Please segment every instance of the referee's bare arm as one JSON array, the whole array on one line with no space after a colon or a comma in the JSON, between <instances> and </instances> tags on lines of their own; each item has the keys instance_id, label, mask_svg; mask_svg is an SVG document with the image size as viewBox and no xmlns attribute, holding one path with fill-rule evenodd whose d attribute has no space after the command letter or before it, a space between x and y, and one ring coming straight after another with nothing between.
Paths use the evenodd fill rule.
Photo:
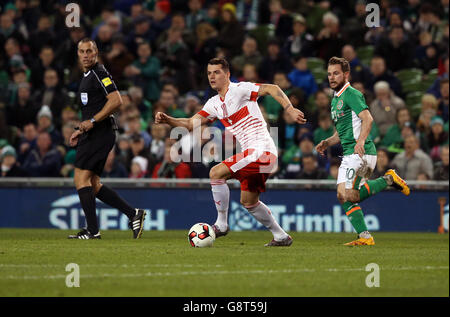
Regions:
<instances>
[{"instance_id":1,"label":"referee's bare arm","mask_svg":"<svg viewBox=\"0 0 450 317\"><path fill-rule=\"evenodd\" d=\"M106 103L102 109L98 113L93 116L95 122L99 122L107 118L112 114L117 111L118 111L123 102L120 94L118 91L114 91L110 93L105 97L108 99ZM82 132L86 132L93 128L94 124L90 120L86 120L81 122L79 128Z\"/></svg>"}]
</instances>

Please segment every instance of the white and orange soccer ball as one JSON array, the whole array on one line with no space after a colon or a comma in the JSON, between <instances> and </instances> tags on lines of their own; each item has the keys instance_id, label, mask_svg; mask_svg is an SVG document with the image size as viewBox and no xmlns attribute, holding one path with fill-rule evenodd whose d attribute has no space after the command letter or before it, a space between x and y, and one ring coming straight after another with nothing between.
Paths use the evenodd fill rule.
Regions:
<instances>
[{"instance_id":1,"label":"white and orange soccer ball","mask_svg":"<svg viewBox=\"0 0 450 317\"><path fill-rule=\"evenodd\" d=\"M205 223L197 223L190 228L188 235L188 241L192 247L211 247L215 240L215 233L213 229L209 224Z\"/></svg>"}]
</instances>

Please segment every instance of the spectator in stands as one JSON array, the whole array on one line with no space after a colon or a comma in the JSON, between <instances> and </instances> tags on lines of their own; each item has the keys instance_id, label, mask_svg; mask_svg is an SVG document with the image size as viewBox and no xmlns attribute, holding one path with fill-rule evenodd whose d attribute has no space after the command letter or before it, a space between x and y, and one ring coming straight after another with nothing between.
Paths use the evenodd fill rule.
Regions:
<instances>
[{"instance_id":1,"label":"spectator in stands","mask_svg":"<svg viewBox=\"0 0 450 317\"><path fill-rule=\"evenodd\" d=\"M248 0L236 0L236 16L238 20L243 26L247 30L253 30L258 26L260 9L260 1Z\"/></svg>"},{"instance_id":2,"label":"spectator in stands","mask_svg":"<svg viewBox=\"0 0 450 317\"><path fill-rule=\"evenodd\" d=\"M165 138L167 137L167 133L168 129L167 126L160 124L154 124L151 126L151 130L152 140L150 146L150 153L154 159L154 161L159 162L163 160L165 148Z\"/></svg>"},{"instance_id":3,"label":"spectator in stands","mask_svg":"<svg viewBox=\"0 0 450 317\"><path fill-rule=\"evenodd\" d=\"M117 159L116 158L115 148L113 148L110 152L107 158L104 169L102 173L101 178L124 178L128 177L128 175L126 167Z\"/></svg>"},{"instance_id":4,"label":"spectator in stands","mask_svg":"<svg viewBox=\"0 0 450 317\"><path fill-rule=\"evenodd\" d=\"M429 94L425 94L422 98L421 103L422 103L421 107L421 111L416 125L418 130L424 135L426 135L430 129L430 126L431 120L437 113L437 100L433 95Z\"/></svg>"},{"instance_id":5,"label":"spectator in stands","mask_svg":"<svg viewBox=\"0 0 450 317\"><path fill-rule=\"evenodd\" d=\"M340 32L339 21L338 17L330 11L324 14L322 19L323 27L321 31L317 35L315 43L317 54L317 56L327 61L334 56L340 56L343 45L344 47L344 42L342 38L342 33Z\"/></svg>"},{"instance_id":6,"label":"spectator in stands","mask_svg":"<svg viewBox=\"0 0 450 317\"><path fill-rule=\"evenodd\" d=\"M329 173L328 179L330 179L337 180L339 171L339 168L341 164L341 159L334 157L330 160Z\"/></svg>"},{"instance_id":7,"label":"spectator in stands","mask_svg":"<svg viewBox=\"0 0 450 317\"><path fill-rule=\"evenodd\" d=\"M329 97L325 91L323 90L318 90L314 95L314 102L312 111L308 109L307 114L308 122L310 122L314 128L317 128L319 123L319 116L323 113L329 113L330 111L330 101Z\"/></svg>"},{"instance_id":8,"label":"spectator in stands","mask_svg":"<svg viewBox=\"0 0 450 317\"><path fill-rule=\"evenodd\" d=\"M22 129L24 125L35 122L36 118L39 108L33 101L31 97L31 87L29 83L22 83L18 85L18 93L16 103L7 108L7 121L8 125L12 125L18 127L16 128Z\"/></svg>"},{"instance_id":9,"label":"spectator in stands","mask_svg":"<svg viewBox=\"0 0 450 317\"><path fill-rule=\"evenodd\" d=\"M27 157L23 165L23 169L27 171L32 177L57 177L61 175L59 175L61 164L61 156L59 151L53 146L51 137L49 133L45 131L41 131L38 135L37 140L37 148L32 150Z\"/></svg>"},{"instance_id":10,"label":"spectator in stands","mask_svg":"<svg viewBox=\"0 0 450 317\"><path fill-rule=\"evenodd\" d=\"M267 94L262 101L262 104L267 114L270 121L274 122L279 118L279 114L282 109L281 105L271 96ZM277 71L273 77L273 84L278 85L283 91L287 96L291 92L292 88L291 84L287 76L287 73Z\"/></svg>"},{"instance_id":11,"label":"spectator in stands","mask_svg":"<svg viewBox=\"0 0 450 317\"><path fill-rule=\"evenodd\" d=\"M152 174L152 178L191 178L192 174L188 164L183 162L177 163L173 162L170 152L172 151L170 146L165 147L164 157L163 161L157 164L154 168Z\"/></svg>"},{"instance_id":12,"label":"spectator in stands","mask_svg":"<svg viewBox=\"0 0 450 317\"><path fill-rule=\"evenodd\" d=\"M63 108L61 114L61 125L64 125L68 123L72 124L73 126L77 126L80 122L80 118L79 118L77 113L74 108L70 106L67 106Z\"/></svg>"},{"instance_id":13,"label":"spectator in stands","mask_svg":"<svg viewBox=\"0 0 450 317\"><path fill-rule=\"evenodd\" d=\"M48 132L50 135L52 140L52 144L55 146L62 144L63 140L61 133L58 131L53 123L53 117L50 109L47 105L43 105L39 111L37 115L37 121L38 125L37 127L39 132Z\"/></svg>"},{"instance_id":14,"label":"spectator in stands","mask_svg":"<svg viewBox=\"0 0 450 317\"><path fill-rule=\"evenodd\" d=\"M291 58L298 55L311 56L313 55L313 49L314 39L312 35L306 32L307 28L306 20L303 16L299 14L295 14L293 17L292 28L292 35L289 36L284 44L283 50Z\"/></svg>"},{"instance_id":15,"label":"spectator in stands","mask_svg":"<svg viewBox=\"0 0 450 317\"><path fill-rule=\"evenodd\" d=\"M197 25L206 20L207 16L207 15L206 11L202 8L202 4L201 0L189 0L188 2L189 12L186 16L185 21L186 19L186 25L193 33L196 29Z\"/></svg>"},{"instance_id":16,"label":"spectator in stands","mask_svg":"<svg viewBox=\"0 0 450 317\"><path fill-rule=\"evenodd\" d=\"M404 108L397 109L395 116L396 123L389 128L381 142L381 145L389 150L389 152L401 152L403 148L403 143L404 141L402 135L402 131L405 126L413 126L411 116L408 108L404 107Z\"/></svg>"},{"instance_id":17,"label":"spectator in stands","mask_svg":"<svg viewBox=\"0 0 450 317\"><path fill-rule=\"evenodd\" d=\"M31 83L34 89L39 89L44 88L44 73L46 69L50 68L56 71L58 76L62 76L62 71L55 58L55 54L53 48L50 46L43 46L40 51L39 56L39 60L37 60L31 68Z\"/></svg>"},{"instance_id":18,"label":"spectator in stands","mask_svg":"<svg viewBox=\"0 0 450 317\"><path fill-rule=\"evenodd\" d=\"M424 173L431 179L433 176L433 164L431 158L424 152L420 148L419 140L416 136L412 135L404 139L404 145L405 151L401 153L396 155L392 162L393 166L397 169L398 172L401 177L407 180L416 180L420 173Z\"/></svg>"},{"instance_id":19,"label":"spectator in stands","mask_svg":"<svg viewBox=\"0 0 450 317\"><path fill-rule=\"evenodd\" d=\"M104 55L105 59L105 64L107 64L110 71L111 76L118 84L124 77L124 69L134 61L134 57L128 50L126 46L124 37L120 34L115 34L112 39L111 44L111 50Z\"/></svg>"},{"instance_id":20,"label":"spectator in stands","mask_svg":"<svg viewBox=\"0 0 450 317\"><path fill-rule=\"evenodd\" d=\"M449 119L449 80L448 78L446 79L442 79L440 82L440 93L441 97L438 101L438 109L437 114L443 118L444 122L447 122Z\"/></svg>"},{"instance_id":21,"label":"spectator in stands","mask_svg":"<svg viewBox=\"0 0 450 317\"><path fill-rule=\"evenodd\" d=\"M218 38L218 46L225 50L227 58L232 58L240 53L240 52L245 34L245 31L240 23L236 20L236 8L234 4L230 3L227 3L222 6L221 11L221 20Z\"/></svg>"},{"instance_id":22,"label":"spectator in stands","mask_svg":"<svg viewBox=\"0 0 450 317\"><path fill-rule=\"evenodd\" d=\"M373 101L375 98L373 93L365 87L363 82L357 81L352 81L351 83L352 87L356 89L362 93L366 102L366 104L370 105Z\"/></svg>"},{"instance_id":23,"label":"spectator in stands","mask_svg":"<svg viewBox=\"0 0 450 317\"><path fill-rule=\"evenodd\" d=\"M113 33L111 28L108 24L104 24L99 27L96 39L95 38L99 52L109 52L111 49Z\"/></svg>"},{"instance_id":24,"label":"spectator in stands","mask_svg":"<svg viewBox=\"0 0 450 317\"><path fill-rule=\"evenodd\" d=\"M205 69L209 60L215 57L217 45L218 38L218 32L216 28L208 22L203 22L198 24L195 30L196 40L194 50L195 53L193 57L197 64L197 69ZM204 87L207 83L207 78L204 73L200 71L197 76L197 79Z\"/></svg>"},{"instance_id":25,"label":"spectator in stands","mask_svg":"<svg viewBox=\"0 0 450 317\"><path fill-rule=\"evenodd\" d=\"M177 104L176 103L176 99L173 90L165 89L164 88L161 92L160 97L157 103L157 105L162 107L163 108L165 113L169 114L171 116L178 118L182 118L186 117L186 115L183 110L179 109Z\"/></svg>"},{"instance_id":26,"label":"spectator in stands","mask_svg":"<svg viewBox=\"0 0 450 317\"><path fill-rule=\"evenodd\" d=\"M410 42L405 35L402 26L393 26L389 31L388 38L382 38L378 44L375 49L375 54L381 56L386 60L387 68L393 72L397 72L399 70L412 67L413 63L414 50Z\"/></svg>"},{"instance_id":27,"label":"spectator in stands","mask_svg":"<svg viewBox=\"0 0 450 317\"><path fill-rule=\"evenodd\" d=\"M314 144L316 145L322 141L330 137L334 134L335 130L331 120L331 114L328 112L322 112L319 116L319 122L318 120L319 127L317 127L314 131Z\"/></svg>"},{"instance_id":28,"label":"spectator in stands","mask_svg":"<svg viewBox=\"0 0 450 317\"><path fill-rule=\"evenodd\" d=\"M402 97L402 90L400 81L386 68L386 64L384 58L380 56L376 56L372 58L370 68L372 76L370 80L366 83L363 83L365 87L373 91L373 88L376 82L381 81L385 81L389 83L390 88L397 96Z\"/></svg>"},{"instance_id":29,"label":"spectator in stands","mask_svg":"<svg viewBox=\"0 0 450 317\"><path fill-rule=\"evenodd\" d=\"M130 169L131 171L129 175L129 178L142 178L146 177L147 173L148 160L144 157L140 156L136 156L132 159L131 163L131 167Z\"/></svg>"},{"instance_id":30,"label":"spectator in stands","mask_svg":"<svg viewBox=\"0 0 450 317\"><path fill-rule=\"evenodd\" d=\"M449 58L448 53L443 59L444 69L443 73L439 75L432 85L427 91L427 93L433 94L436 98L441 98L440 82L445 79L449 80Z\"/></svg>"},{"instance_id":31,"label":"spectator in stands","mask_svg":"<svg viewBox=\"0 0 450 317\"><path fill-rule=\"evenodd\" d=\"M185 98L184 113L186 113L187 117L191 117L200 111L203 107L201 103L199 98L194 94L190 94L188 93ZM252 67L254 66L252 65L248 65Z\"/></svg>"},{"instance_id":32,"label":"spectator in stands","mask_svg":"<svg viewBox=\"0 0 450 317\"><path fill-rule=\"evenodd\" d=\"M420 45L416 47L415 52L414 60L415 66L424 70L424 73L428 73L432 69L437 68L438 64L438 55L437 46L432 43L432 35L428 32L421 32L419 36Z\"/></svg>"},{"instance_id":33,"label":"spectator in stands","mask_svg":"<svg viewBox=\"0 0 450 317\"><path fill-rule=\"evenodd\" d=\"M365 36L367 26L366 21L367 14L366 9L366 1L362 0L358 0L355 4L354 11L355 14L347 18L343 27L343 34L345 37L345 42L350 44L350 45L359 47L367 44L364 38Z\"/></svg>"},{"instance_id":34,"label":"spectator in stands","mask_svg":"<svg viewBox=\"0 0 450 317\"><path fill-rule=\"evenodd\" d=\"M149 42L143 42L138 44L137 53L138 55L138 59L124 69L125 76L132 80L134 84L142 88L145 98L153 102L158 100L160 91L159 75L160 73L160 62L158 58L152 55L152 50Z\"/></svg>"},{"instance_id":35,"label":"spectator in stands","mask_svg":"<svg viewBox=\"0 0 450 317\"><path fill-rule=\"evenodd\" d=\"M166 41L162 43L155 54L160 61L163 68L161 80L173 81L179 88L181 93L185 93L191 90L195 85L193 77L192 63L186 62L190 60L190 52L182 37L182 30L177 28L170 28L168 31L168 37Z\"/></svg>"},{"instance_id":36,"label":"spectator in stands","mask_svg":"<svg viewBox=\"0 0 450 317\"><path fill-rule=\"evenodd\" d=\"M133 54L137 55L137 48L140 43L145 42L153 43L156 39L156 33L151 27L151 20L146 15L142 15L137 17L133 20L134 25L134 29L129 33L126 39L127 47Z\"/></svg>"},{"instance_id":37,"label":"spectator in stands","mask_svg":"<svg viewBox=\"0 0 450 317\"><path fill-rule=\"evenodd\" d=\"M318 165L317 158L314 154L310 153L303 155L301 159L302 164L302 168L300 172L298 174L296 178L301 179L317 180L322 179L327 179L328 175L328 174L324 169L319 167Z\"/></svg>"},{"instance_id":38,"label":"spectator in stands","mask_svg":"<svg viewBox=\"0 0 450 317\"><path fill-rule=\"evenodd\" d=\"M376 98L370 105L370 111L375 122L380 132L381 136L384 136L388 130L395 122L395 118L394 114L396 113L398 109L406 107L402 99L397 96L392 92L388 83L384 81L378 81L374 86L374 90Z\"/></svg>"},{"instance_id":39,"label":"spectator in stands","mask_svg":"<svg viewBox=\"0 0 450 317\"><path fill-rule=\"evenodd\" d=\"M136 134L140 135L143 139L144 141L144 145L147 149L150 145L151 139L151 137L148 132L143 129L142 128L141 122L141 118L138 112L129 115L126 119L126 127L125 131L126 135L130 137Z\"/></svg>"},{"instance_id":40,"label":"spectator in stands","mask_svg":"<svg viewBox=\"0 0 450 317\"><path fill-rule=\"evenodd\" d=\"M318 89L314 76L308 68L307 63L307 57L301 55L294 58L294 65L295 69L288 74L288 77L294 87L302 88L305 94L306 100L310 95L315 93Z\"/></svg>"},{"instance_id":41,"label":"spectator in stands","mask_svg":"<svg viewBox=\"0 0 450 317\"><path fill-rule=\"evenodd\" d=\"M11 145L7 145L0 149L0 157L1 173L1 177L25 177L30 175L23 169L22 169L17 161L17 157L16 150Z\"/></svg>"},{"instance_id":42,"label":"spectator in stands","mask_svg":"<svg viewBox=\"0 0 450 317\"><path fill-rule=\"evenodd\" d=\"M424 139L426 144L422 146L434 161L440 160L440 149L444 144L448 144L449 140L449 135L444 129L444 122L442 118L438 116L434 116L430 122L430 129L428 133Z\"/></svg>"},{"instance_id":43,"label":"spectator in stands","mask_svg":"<svg viewBox=\"0 0 450 317\"><path fill-rule=\"evenodd\" d=\"M276 72L281 72L288 73L292 70L292 66L290 61L288 57L282 52L280 48L280 44L277 39L271 39L267 45L267 55L263 59L259 67L259 74L262 80L266 82L271 82Z\"/></svg>"},{"instance_id":44,"label":"spectator in stands","mask_svg":"<svg viewBox=\"0 0 450 317\"><path fill-rule=\"evenodd\" d=\"M369 68L361 63L357 56L355 49L352 45L346 44L342 49L342 56L349 62L351 71L350 72L350 81L353 82L355 81L360 82L368 82L371 76Z\"/></svg>"},{"instance_id":45,"label":"spectator in stands","mask_svg":"<svg viewBox=\"0 0 450 317\"><path fill-rule=\"evenodd\" d=\"M30 124L26 124L23 128L23 132L19 147L18 148L18 160L22 165L25 159L28 155L31 150L35 149L37 145L36 144L38 134L36 126L34 123L28 123Z\"/></svg>"},{"instance_id":46,"label":"spectator in stands","mask_svg":"<svg viewBox=\"0 0 450 317\"><path fill-rule=\"evenodd\" d=\"M313 136L308 133L303 135L300 139L298 144L295 144L286 150L282 157L283 168L284 172L283 171L284 178L291 179L295 178L301 170L301 159L304 155L309 154L315 154Z\"/></svg>"},{"instance_id":47,"label":"spectator in stands","mask_svg":"<svg viewBox=\"0 0 450 317\"><path fill-rule=\"evenodd\" d=\"M231 64L234 71L234 76L241 76L243 69L244 65L249 64L253 64L258 68L264 58L258 50L258 45L256 39L250 37L246 37L242 45L242 54L235 57L231 60Z\"/></svg>"},{"instance_id":48,"label":"spectator in stands","mask_svg":"<svg viewBox=\"0 0 450 317\"><path fill-rule=\"evenodd\" d=\"M41 90L37 90L33 98L35 104L40 105L48 105L50 108L55 126L59 130L62 126L61 117L62 109L69 104L69 99L67 94L67 90L61 86L59 81L58 74L56 70L51 68L47 68L44 72L44 84Z\"/></svg>"},{"instance_id":49,"label":"spectator in stands","mask_svg":"<svg viewBox=\"0 0 450 317\"><path fill-rule=\"evenodd\" d=\"M387 171L387 170L391 169L390 159L389 157L389 153L387 149L383 147L379 147L377 150L377 163L375 169L371 175L371 179L375 179L379 177L382 177Z\"/></svg>"},{"instance_id":50,"label":"spectator in stands","mask_svg":"<svg viewBox=\"0 0 450 317\"><path fill-rule=\"evenodd\" d=\"M156 36L157 37L161 35L161 33L170 28L171 24L171 18L170 14L171 10L171 4L169 0L160 0L155 4L154 11L152 17L153 19L152 24L152 28L155 32Z\"/></svg>"},{"instance_id":51,"label":"spectator in stands","mask_svg":"<svg viewBox=\"0 0 450 317\"><path fill-rule=\"evenodd\" d=\"M440 161L435 163L434 168L434 175L433 179L436 180L449 180L449 145L447 144L443 146L442 145L440 156L441 160Z\"/></svg>"}]
</instances>

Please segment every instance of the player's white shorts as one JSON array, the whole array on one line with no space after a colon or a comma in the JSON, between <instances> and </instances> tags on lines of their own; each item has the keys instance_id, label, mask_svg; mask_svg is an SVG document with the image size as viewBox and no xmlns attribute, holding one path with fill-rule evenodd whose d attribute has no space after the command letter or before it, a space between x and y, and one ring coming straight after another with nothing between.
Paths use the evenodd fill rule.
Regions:
<instances>
[{"instance_id":1,"label":"player's white shorts","mask_svg":"<svg viewBox=\"0 0 450 317\"><path fill-rule=\"evenodd\" d=\"M343 157L341 164L339 168L338 173L337 184L344 183L345 181L345 189L351 189L353 188L359 190L360 187L363 186L367 179L368 178L363 177L360 179L359 188L354 188L357 175L357 171L362 165L364 160L366 161L369 168L370 168L372 172L375 168L377 160L377 155L364 155L362 159L358 154L351 154Z\"/></svg>"}]
</instances>

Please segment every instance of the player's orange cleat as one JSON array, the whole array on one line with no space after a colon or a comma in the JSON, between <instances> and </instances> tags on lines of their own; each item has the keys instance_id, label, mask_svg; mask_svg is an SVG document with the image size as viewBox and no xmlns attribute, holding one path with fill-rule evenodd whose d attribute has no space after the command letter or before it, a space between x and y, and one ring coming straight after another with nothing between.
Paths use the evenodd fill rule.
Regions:
<instances>
[{"instance_id":1,"label":"player's orange cleat","mask_svg":"<svg viewBox=\"0 0 450 317\"><path fill-rule=\"evenodd\" d=\"M407 196L410 194L410 190L408 186L404 180L392 169L389 169L385 174L385 176L389 175L391 176L393 181L392 186L393 186Z\"/></svg>"},{"instance_id":2,"label":"player's orange cleat","mask_svg":"<svg viewBox=\"0 0 450 317\"><path fill-rule=\"evenodd\" d=\"M350 246L356 246L371 245L375 245L375 243L373 237L367 238L368 239L359 237L357 240L352 241L348 243L346 243L343 245Z\"/></svg>"}]
</instances>

